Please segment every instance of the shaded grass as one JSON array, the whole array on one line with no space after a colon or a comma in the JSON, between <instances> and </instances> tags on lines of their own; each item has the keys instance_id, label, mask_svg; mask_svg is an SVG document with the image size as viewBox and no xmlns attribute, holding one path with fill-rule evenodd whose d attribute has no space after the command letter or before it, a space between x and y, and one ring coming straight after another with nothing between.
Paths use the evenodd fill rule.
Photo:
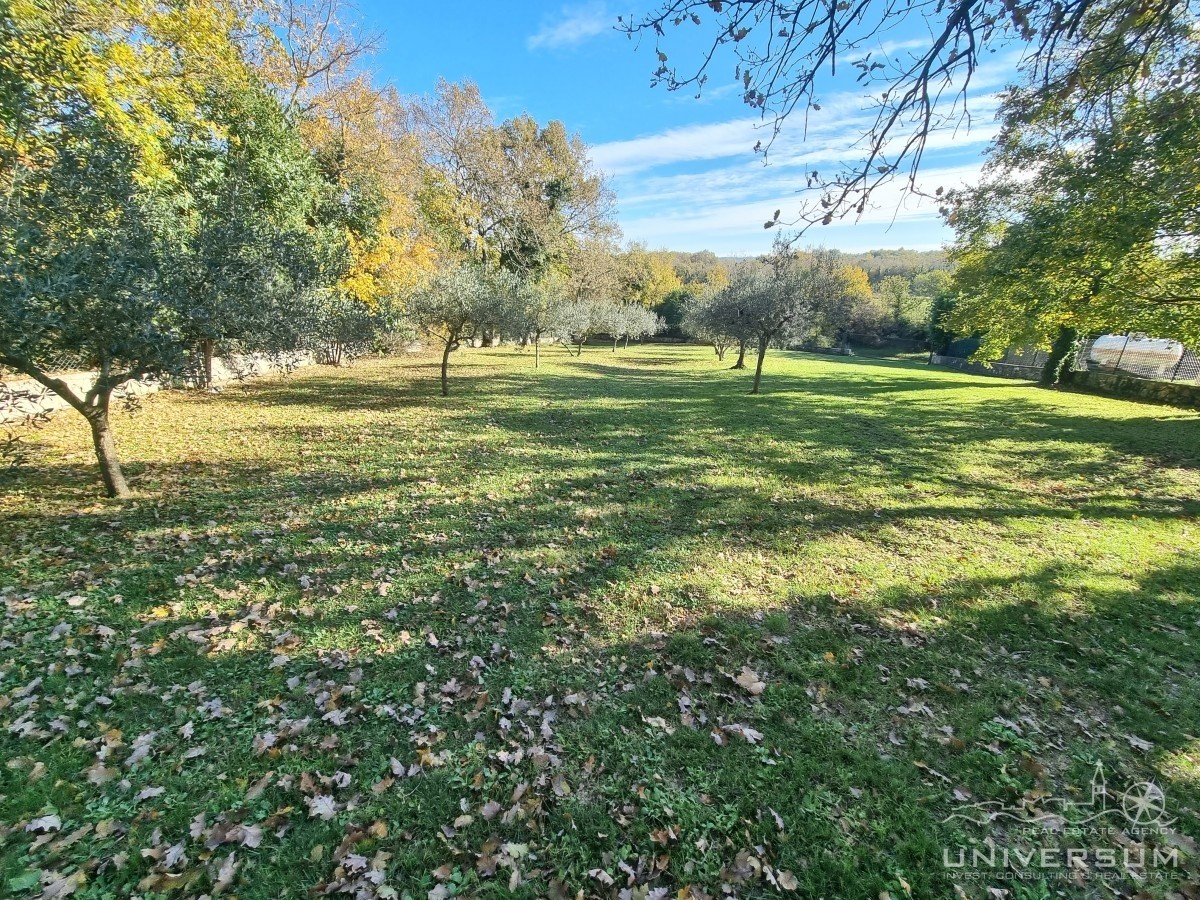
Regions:
<instances>
[{"instance_id":1,"label":"shaded grass","mask_svg":"<svg viewBox=\"0 0 1200 900\"><path fill-rule=\"evenodd\" d=\"M39 464L0 494L0 582L7 610L0 646L0 749L11 762L0 773L0 882L31 896L54 878L84 873L76 896L211 890L231 852L237 864L229 890L245 897L303 896L311 887L361 885L350 856L369 858L399 895L606 896L625 885L757 896L775 891L761 870L787 870L805 896L954 895L941 851L986 840L1018 848L1067 839L945 820L967 801L1084 801L1097 761L1115 788L1150 779L1164 787L1175 824L1153 841L1183 844L1185 861L1150 883L1121 872L1115 888L1165 893L1194 878L1188 842L1197 835L1198 753L1197 626L1200 415L896 363L772 353L761 397L698 348L643 347L623 353L545 354L541 371L515 350L465 352L453 362L451 398L436 397L436 363L426 359L368 361L342 371L315 369L215 395L161 394L115 425L138 498L123 507L98 500L84 428L66 415L35 435ZM973 897L996 885L1021 896L1106 894L1097 881L1014 884L995 878L959 883ZM266 823L259 847L212 839L214 822ZM255 739L309 716L304 730L256 751ZM41 842L25 824L51 813L63 829ZM767 685L756 698L732 680L746 666ZM99 755L115 776L96 786L86 780ZM338 804L331 819L308 815L315 796ZM188 859L166 867L159 851L181 842ZM396 758L406 775L376 792ZM136 738L148 735L149 753L131 766ZM203 811L206 832L189 839L188 825Z\"/></svg>"}]
</instances>

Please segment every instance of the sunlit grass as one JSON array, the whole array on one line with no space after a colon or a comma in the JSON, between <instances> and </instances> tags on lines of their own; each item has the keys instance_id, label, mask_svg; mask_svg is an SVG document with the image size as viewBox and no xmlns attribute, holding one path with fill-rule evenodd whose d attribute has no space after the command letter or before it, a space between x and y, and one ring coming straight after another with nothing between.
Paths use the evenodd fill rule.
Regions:
<instances>
[{"instance_id":1,"label":"sunlit grass","mask_svg":"<svg viewBox=\"0 0 1200 900\"><path fill-rule=\"evenodd\" d=\"M417 898L438 887L463 896L607 896L619 887L772 894L767 872L789 871L805 897L953 896L940 848L986 838L1018 845L1027 838L1001 831L967 834L943 821L965 797L1006 802L1085 791L1097 760L1115 785L1154 778L1164 786L1180 843L1196 836L1195 743L1199 731L1200 415L894 362L771 354L761 397L703 348L650 347L547 354L536 372L530 355L507 349L456 353L449 399L437 397L436 364L427 358L364 361L344 370L317 368L212 395L164 393L114 423L136 496L122 506L100 499L84 426L66 414L26 439L39 450L29 468L0 489L0 583L7 610L0 645L0 885L33 897L59 873L86 872L76 897L211 889L220 865L236 852L238 897L305 896L310 888L361 886L343 858L382 853L386 885ZM268 823L257 848L187 837L198 812L207 822ZM256 751L255 739L308 716L303 732ZM185 845L187 862L164 868L153 842ZM42 841L25 824L53 812L62 832ZM331 819L309 816L308 802L326 791L339 806ZM100 751L120 773L99 785L86 779ZM1140 887L1162 895L1195 874L1192 869ZM753 696L732 680L747 666L766 686ZM136 737L154 732L148 757L126 767ZM393 759L424 771L384 786ZM340 770L352 779L344 788L319 783ZM753 744L723 725L762 732ZM1086 896L1098 886L1053 885ZM973 897L992 883L963 883Z\"/></svg>"}]
</instances>

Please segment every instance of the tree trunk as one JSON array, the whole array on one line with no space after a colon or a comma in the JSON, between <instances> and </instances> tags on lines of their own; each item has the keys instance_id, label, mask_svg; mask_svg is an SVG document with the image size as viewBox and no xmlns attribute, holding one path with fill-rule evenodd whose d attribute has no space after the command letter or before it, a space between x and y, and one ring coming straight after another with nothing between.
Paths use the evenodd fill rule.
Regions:
<instances>
[{"instance_id":1,"label":"tree trunk","mask_svg":"<svg viewBox=\"0 0 1200 900\"><path fill-rule=\"evenodd\" d=\"M95 450L106 492L109 497L122 498L129 496L130 491L120 466L115 442L108 421L108 410L109 396L98 398L97 405L90 408L86 414L91 430Z\"/></svg>"},{"instance_id":2,"label":"tree trunk","mask_svg":"<svg viewBox=\"0 0 1200 900\"><path fill-rule=\"evenodd\" d=\"M1041 379L1041 385L1048 386L1068 382L1070 378L1071 355L1078 337L1077 330L1062 325L1052 345L1048 359L1043 368Z\"/></svg>"},{"instance_id":3,"label":"tree trunk","mask_svg":"<svg viewBox=\"0 0 1200 900\"><path fill-rule=\"evenodd\" d=\"M624 339L623 349L628 349L629 337L627 334Z\"/></svg>"},{"instance_id":4,"label":"tree trunk","mask_svg":"<svg viewBox=\"0 0 1200 900\"><path fill-rule=\"evenodd\" d=\"M732 367L732 369L744 369L745 367L746 341L739 342L739 351L737 359L735 363Z\"/></svg>"},{"instance_id":5,"label":"tree trunk","mask_svg":"<svg viewBox=\"0 0 1200 900\"><path fill-rule=\"evenodd\" d=\"M764 358L768 347L768 339L764 337L759 340L758 347L756 368L755 372L753 385L751 393L758 394L760 386L761 376Z\"/></svg>"},{"instance_id":6,"label":"tree trunk","mask_svg":"<svg viewBox=\"0 0 1200 900\"><path fill-rule=\"evenodd\" d=\"M576 355L581 357L582 351L583 342L579 341L577 345L577 351Z\"/></svg>"},{"instance_id":7,"label":"tree trunk","mask_svg":"<svg viewBox=\"0 0 1200 900\"><path fill-rule=\"evenodd\" d=\"M535 368L538 368L540 365L540 340L536 339L535 338L534 342L535 364Z\"/></svg>"},{"instance_id":8,"label":"tree trunk","mask_svg":"<svg viewBox=\"0 0 1200 900\"><path fill-rule=\"evenodd\" d=\"M614 336L613 341L612 352L615 354L618 348L619 338L615 337Z\"/></svg>"},{"instance_id":9,"label":"tree trunk","mask_svg":"<svg viewBox=\"0 0 1200 900\"><path fill-rule=\"evenodd\" d=\"M211 339L207 339L202 342L203 364L203 386L207 389L213 388L213 365L214 343Z\"/></svg>"},{"instance_id":10,"label":"tree trunk","mask_svg":"<svg viewBox=\"0 0 1200 900\"><path fill-rule=\"evenodd\" d=\"M714 348L719 362L723 362L725 357L726 349L725 345L721 344L714 344Z\"/></svg>"},{"instance_id":11,"label":"tree trunk","mask_svg":"<svg viewBox=\"0 0 1200 900\"><path fill-rule=\"evenodd\" d=\"M107 495L116 498L128 497L130 491L120 467L115 441L110 430L108 419L108 411L112 390L121 383L143 375L143 371L135 370L116 376L111 376L110 365L107 361L102 362L100 375L85 396L78 396L64 380L52 377L37 367L19 359L12 366L40 383L59 397L88 420L98 461Z\"/></svg>"},{"instance_id":12,"label":"tree trunk","mask_svg":"<svg viewBox=\"0 0 1200 900\"><path fill-rule=\"evenodd\" d=\"M441 393L443 397L448 397L448 363L450 354L452 350L453 342L447 341L444 348L441 367Z\"/></svg>"}]
</instances>

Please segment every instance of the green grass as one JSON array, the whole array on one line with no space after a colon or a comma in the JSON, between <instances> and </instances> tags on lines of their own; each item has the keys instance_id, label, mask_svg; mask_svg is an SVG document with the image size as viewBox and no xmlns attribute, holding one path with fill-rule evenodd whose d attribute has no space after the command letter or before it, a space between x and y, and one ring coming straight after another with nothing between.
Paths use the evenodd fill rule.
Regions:
<instances>
[{"instance_id":1,"label":"green grass","mask_svg":"<svg viewBox=\"0 0 1200 900\"><path fill-rule=\"evenodd\" d=\"M0 757L0 894L28 898L74 885L76 897L172 896L305 897L311 889L386 896L548 897L671 896L775 896L774 878L808 898L976 896L998 887L1015 897L1165 895L1196 880L1195 838L1200 835L1200 555L1200 415L899 363L772 353L760 397L702 348L643 347L620 353L589 347L579 360L551 350L537 372L528 354L502 349L455 354L450 399L437 397L435 359L365 361L345 370L313 369L212 395L164 393L114 423L137 499L123 505L101 500L84 426L67 413L30 437L37 463L0 487ZM1015 882L995 873L956 881L942 848L1064 846L1078 841L1180 848L1179 863L1142 882L1120 869L1110 888L1096 879ZM1156 833L1076 836L947 818L968 802L1022 802L1079 816L1099 761L1114 793L1142 780L1162 786L1173 823ZM45 835L26 826L45 815L62 821Z\"/></svg>"}]
</instances>

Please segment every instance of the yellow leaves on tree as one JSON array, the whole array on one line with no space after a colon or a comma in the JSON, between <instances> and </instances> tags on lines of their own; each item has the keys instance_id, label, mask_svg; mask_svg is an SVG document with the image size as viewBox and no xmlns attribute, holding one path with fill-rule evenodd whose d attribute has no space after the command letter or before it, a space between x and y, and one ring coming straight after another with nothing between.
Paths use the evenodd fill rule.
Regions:
<instances>
[{"instance_id":1,"label":"yellow leaves on tree","mask_svg":"<svg viewBox=\"0 0 1200 900\"><path fill-rule=\"evenodd\" d=\"M669 254L661 252L648 252L642 245L632 245L625 255L624 293L629 300L648 308L652 307L661 302L672 292L680 289L683 284L676 271Z\"/></svg>"},{"instance_id":2,"label":"yellow leaves on tree","mask_svg":"<svg viewBox=\"0 0 1200 900\"><path fill-rule=\"evenodd\" d=\"M846 264L841 267L841 275L845 290L845 295L850 298L866 300L871 298L872 292L868 274L865 270L858 266L850 264Z\"/></svg>"},{"instance_id":3,"label":"yellow leaves on tree","mask_svg":"<svg viewBox=\"0 0 1200 900\"><path fill-rule=\"evenodd\" d=\"M407 244L385 229L368 241L347 230L347 239L351 260L348 270L339 282L339 287L345 294L372 309L377 308L382 302L403 296L418 286L425 275L436 270L437 257L431 246L422 241Z\"/></svg>"},{"instance_id":4,"label":"yellow leaves on tree","mask_svg":"<svg viewBox=\"0 0 1200 900\"><path fill-rule=\"evenodd\" d=\"M101 123L138 154L138 176L146 180L169 177L165 142L174 122L200 120L199 99L215 83L241 82L248 74L232 36L241 21L233 3L206 0L166 4L145 0L12 0L0 18L0 80L15 88L4 102L8 129L4 175L9 178L15 166L45 164L68 116L86 115Z\"/></svg>"},{"instance_id":5,"label":"yellow leaves on tree","mask_svg":"<svg viewBox=\"0 0 1200 900\"><path fill-rule=\"evenodd\" d=\"M364 75L331 86L311 98L301 125L303 136L325 162L330 179L340 187L365 189L379 193L380 213L372 223L346 238L352 262L340 285L347 294L372 307L384 298L400 296L414 287L437 263L436 243L423 222L419 203L422 163L419 147L407 126L405 107L393 88L376 89Z\"/></svg>"}]
</instances>

